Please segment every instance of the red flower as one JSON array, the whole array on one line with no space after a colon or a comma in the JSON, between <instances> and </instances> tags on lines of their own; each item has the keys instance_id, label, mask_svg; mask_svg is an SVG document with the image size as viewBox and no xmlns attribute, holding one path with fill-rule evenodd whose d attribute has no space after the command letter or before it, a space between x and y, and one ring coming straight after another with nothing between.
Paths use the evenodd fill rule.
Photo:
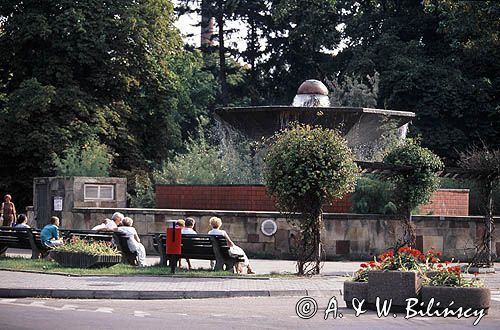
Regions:
<instances>
[{"instance_id":1,"label":"red flower","mask_svg":"<svg viewBox=\"0 0 500 330\"><path fill-rule=\"evenodd\" d=\"M439 262L437 261L439 260L433 257L431 259L432 264L433 263Z\"/></svg>"},{"instance_id":2,"label":"red flower","mask_svg":"<svg viewBox=\"0 0 500 330\"><path fill-rule=\"evenodd\" d=\"M478 275L480 274L478 272L474 272L473 274L476 278L477 276Z\"/></svg>"},{"instance_id":3,"label":"red flower","mask_svg":"<svg viewBox=\"0 0 500 330\"><path fill-rule=\"evenodd\" d=\"M367 264L363 263L359 266L362 268L366 268L369 266Z\"/></svg>"},{"instance_id":4,"label":"red flower","mask_svg":"<svg viewBox=\"0 0 500 330\"><path fill-rule=\"evenodd\" d=\"M444 266L442 264L438 264L437 267L440 268Z\"/></svg>"},{"instance_id":5,"label":"red flower","mask_svg":"<svg viewBox=\"0 0 500 330\"><path fill-rule=\"evenodd\" d=\"M443 262L447 265L450 264L450 261L447 260Z\"/></svg>"},{"instance_id":6,"label":"red flower","mask_svg":"<svg viewBox=\"0 0 500 330\"><path fill-rule=\"evenodd\" d=\"M440 252L436 252L437 257L438 256L442 256L442 253Z\"/></svg>"},{"instance_id":7,"label":"red flower","mask_svg":"<svg viewBox=\"0 0 500 330\"><path fill-rule=\"evenodd\" d=\"M426 260L425 259L425 257L423 254L419 256L419 259L422 261Z\"/></svg>"},{"instance_id":8,"label":"red flower","mask_svg":"<svg viewBox=\"0 0 500 330\"><path fill-rule=\"evenodd\" d=\"M393 251L389 251L387 254L387 256L391 257L394 256L394 252Z\"/></svg>"}]
</instances>

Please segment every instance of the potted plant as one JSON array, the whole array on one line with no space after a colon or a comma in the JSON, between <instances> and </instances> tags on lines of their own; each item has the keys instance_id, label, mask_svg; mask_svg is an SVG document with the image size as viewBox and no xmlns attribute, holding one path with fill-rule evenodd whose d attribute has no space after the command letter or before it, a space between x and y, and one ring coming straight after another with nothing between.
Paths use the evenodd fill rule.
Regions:
<instances>
[{"instance_id":1,"label":"potted plant","mask_svg":"<svg viewBox=\"0 0 500 330\"><path fill-rule=\"evenodd\" d=\"M418 250L407 247L400 247L395 253L391 251L379 256L372 261L366 263L362 263L360 268L349 281L344 281L344 299L349 308L352 304L352 299L357 298L360 300L365 299L369 306L373 306L378 298L382 301L387 300L391 300L394 307L401 307L406 306L406 299L418 297L422 285L423 275L428 273L428 277L432 277L435 271L436 265L440 260L436 257L441 254L432 249L425 254Z\"/></svg>"},{"instance_id":2,"label":"potted plant","mask_svg":"<svg viewBox=\"0 0 500 330\"><path fill-rule=\"evenodd\" d=\"M359 300L359 301L366 300L367 296L368 286L368 273L372 270L378 269L379 264L375 261L371 261L360 265L360 269L356 271L350 279L344 282L344 300L348 308L352 308L352 300L355 298Z\"/></svg>"},{"instance_id":3,"label":"potted plant","mask_svg":"<svg viewBox=\"0 0 500 330\"><path fill-rule=\"evenodd\" d=\"M66 267L90 268L105 267L112 266L121 262L121 256L119 251L109 242L88 242L83 240L78 237L73 237L63 245L57 247L50 252L50 257L60 265Z\"/></svg>"},{"instance_id":4,"label":"potted plant","mask_svg":"<svg viewBox=\"0 0 500 330\"><path fill-rule=\"evenodd\" d=\"M453 267L449 266L447 261L443 264L437 264L438 271L433 276L424 278L424 285L421 291L421 299L427 307L433 298L433 309L443 309L447 308L455 310L461 307L465 309L479 310L483 309L486 313L490 306L491 291L484 286L484 282L477 278L477 273L474 274L474 278L468 278L464 277L459 266Z\"/></svg>"}]
</instances>

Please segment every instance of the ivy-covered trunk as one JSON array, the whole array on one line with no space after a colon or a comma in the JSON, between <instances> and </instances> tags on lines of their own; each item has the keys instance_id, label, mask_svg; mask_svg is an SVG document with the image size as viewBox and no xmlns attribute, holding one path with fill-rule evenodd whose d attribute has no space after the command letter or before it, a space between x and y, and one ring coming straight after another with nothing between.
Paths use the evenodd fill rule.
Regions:
<instances>
[{"instance_id":1,"label":"ivy-covered trunk","mask_svg":"<svg viewBox=\"0 0 500 330\"><path fill-rule=\"evenodd\" d=\"M298 271L299 275L315 275L320 273L322 253L321 231L323 224L323 213L321 208L318 208L305 215L301 225L301 249L298 250L297 261Z\"/></svg>"}]
</instances>

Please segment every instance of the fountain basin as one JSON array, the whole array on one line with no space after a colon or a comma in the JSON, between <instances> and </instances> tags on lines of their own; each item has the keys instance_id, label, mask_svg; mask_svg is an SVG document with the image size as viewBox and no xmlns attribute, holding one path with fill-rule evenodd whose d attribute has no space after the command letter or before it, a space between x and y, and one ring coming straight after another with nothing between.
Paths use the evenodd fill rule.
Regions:
<instances>
[{"instance_id":1,"label":"fountain basin","mask_svg":"<svg viewBox=\"0 0 500 330\"><path fill-rule=\"evenodd\" d=\"M357 107L305 107L281 105L277 106L231 107L216 109L216 119L230 128L239 132L251 140L258 140L272 136L276 132L286 127L289 123L294 121L306 124L338 129L344 136L352 149L357 160L370 160L378 146L380 139L392 134L400 138L406 137L407 124L415 117L415 113L411 112Z\"/></svg>"}]
</instances>

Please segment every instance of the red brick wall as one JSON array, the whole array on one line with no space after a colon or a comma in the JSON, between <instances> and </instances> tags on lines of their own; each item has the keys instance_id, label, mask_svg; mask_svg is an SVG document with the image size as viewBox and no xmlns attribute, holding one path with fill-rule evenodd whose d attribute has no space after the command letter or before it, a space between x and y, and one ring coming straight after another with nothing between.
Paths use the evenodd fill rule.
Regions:
<instances>
[{"instance_id":1,"label":"red brick wall","mask_svg":"<svg viewBox=\"0 0 500 330\"><path fill-rule=\"evenodd\" d=\"M469 216L469 189L441 189L433 193L429 204L423 205L419 207L419 214L425 215L430 214L434 215L453 216Z\"/></svg>"},{"instance_id":2,"label":"red brick wall","mask_svg":"<svg viewBox=\"0 0 500 330\"><path fill-rule=\"evenodd\" d=\"M155 204L157 208L173 209L226 210L255 211L276 211L274 201L267 195L265 186L257 185L156 185L156 199ZM420 214L425 215L430 214L434 215L453 216L468 216L469 200L469 191L466 189L443 189L434 193L429 204L425 205L419 207ZM324 212L333 213L347 213L351 212L351 206L348 195L342 199L338 199L331 205L324 205Z\"/></svg>"},{"instance_id":3,"label":"red brick wall","mask_svg":"<svg viewBox=\"0 0 500 330\"><path fill-rule=\"evenodd\" d=\"M156 185L155 190L156 199L155 204L156 208L177 209L234 210L249 211L276 211L274 202L267 194L265 186L251 185L221 185L217 186L213 185ZM336 201L333 205L328 205L324 207L324 212L335 213L350 213L351 205L348 198Z\"/></svg>"}]
</instances>

